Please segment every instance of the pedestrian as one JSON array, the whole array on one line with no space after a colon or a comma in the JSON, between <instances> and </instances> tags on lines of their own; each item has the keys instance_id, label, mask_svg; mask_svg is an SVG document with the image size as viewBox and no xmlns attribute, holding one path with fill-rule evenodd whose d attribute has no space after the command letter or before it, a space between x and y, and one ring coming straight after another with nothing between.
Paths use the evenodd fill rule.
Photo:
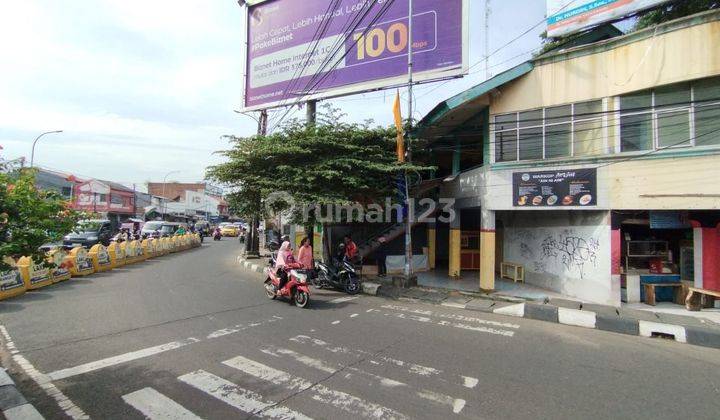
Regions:
<instances>
[{"instance_id":1,"label":"pedestrian","mask_svg":"<svg viewBox=\"0 0 720 420\"><path fill-rule=\"evenodd\" d=\"M386 238L383 236L377 239L379 244L374 253L377 264L378 272L378 277L385 277L387 273L386 261L387 255L387 251L386 244L387 246Z\"/></svg>"},{"instance_id":2,"label":"pedestrian","mask_svg":"<svg viewBox=\"0 0 720 420\"><path fill-rule=\"evenodd\" d=\"M345 236L343 241L345 245L345 254L348 259L353 262L355 261L355 257L357 256L358 250L357 246L354 242L349 234Z\"/></svg>"},{"instance_id":3,"label":"pedestrian","mask_svg":"<svg viewBox=\"0 0 720 420\"><path fill-rule=\"evenodd\" d=\"M313 269L313 251L308 237L304 237L301 241L300 246L298 252L298 256L297 260L302 265L304 269Z\"/></svg>"}]
</instances>

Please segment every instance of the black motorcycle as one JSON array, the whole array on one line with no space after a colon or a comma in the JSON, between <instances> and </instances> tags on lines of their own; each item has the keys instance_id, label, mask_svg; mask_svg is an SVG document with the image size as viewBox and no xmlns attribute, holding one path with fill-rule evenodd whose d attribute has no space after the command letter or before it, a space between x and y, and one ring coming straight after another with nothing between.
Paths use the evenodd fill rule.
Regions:
<instances>
[{"instance_id":1,"label":"black motorcycle","mask_svg":"<svg viewBox=\"0 0 720 420\"><path fill-rule=\"evenodd\" d=\"M342 290L351 295L355 295L361 291L361 286L359 277L353 264L346 258L339 259L334 257L333 264L326 264L319 261L315 261L315 270L316 274L311 280L313 285L319 288L336 288Z\"/></svg>"}]
</instances>

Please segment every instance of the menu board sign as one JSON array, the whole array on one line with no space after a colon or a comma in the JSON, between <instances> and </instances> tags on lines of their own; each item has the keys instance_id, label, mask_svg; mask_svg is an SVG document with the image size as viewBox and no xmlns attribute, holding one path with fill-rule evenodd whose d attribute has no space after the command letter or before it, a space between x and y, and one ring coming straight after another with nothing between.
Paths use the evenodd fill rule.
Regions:
<instances>
[{"instance_id":1,"label":"menu board sign","mask_svg":"<svg viewBox=\"0 0 720 420\"><path fill-rule=\"evenodd\" d=\"M559 207L578 206L585 207L597 205L597 173L596 168L583 169L531 172L521 172L513 173L513 207Z\"/></svg>"}]
</instances>

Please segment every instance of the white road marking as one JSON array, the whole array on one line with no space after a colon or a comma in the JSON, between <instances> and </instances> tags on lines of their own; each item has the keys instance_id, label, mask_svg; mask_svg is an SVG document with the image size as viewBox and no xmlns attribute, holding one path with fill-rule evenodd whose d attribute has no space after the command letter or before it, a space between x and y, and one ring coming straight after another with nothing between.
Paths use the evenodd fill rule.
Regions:
<instances>
[{"instance_id":1,"label":"white road marking","mask_svg":"<svg viewBox=\"0 0 720 420\"><path fill-rule=\"evenodd\" d=\"M15 345L6 328L5 327L0 325L0 331L4 337L5 339L5 344L7 348L10 352L11 354L15 354L19 353Z\"/></svg>"},{"instance_id":2,"label":"white road marking","mask_svg":"<svg viewBox=\"0 0 720 420\"><path fill-rule=\"evenodd\" d=\"M342 366L336 368L318 359L313 358L289 349L278 348L273 346L261 349L262 352L277 357L288 356L307 366L330 374L334 374L345 369L378 382L383 386L390 388L404 387L411 388L408 384L368 372L358 368ZM465 400L452 397L423 389L414 393L419 397L431 401L452 407L454 413L459 413L465 405ZM347 379L353 375L346 375Z\"/></svg>"},{"instance_id":3,"label":"white road marking","mask_svg":"<svg viewBox=\"0 0 720 420\"><path fill-rule=\"evenodd\" d=\"M246 358L239 356L222 363L228 366L232 367L252 376L286 388L293 391L312 391L312 398L316 401L331 405L354 415L369 418L407 419L405 415L389 408L373 403L343 392L333 390L321 384L315 384L311 382Z\"/></svg>"},{"instance_id":4,"label":"white road marking","mask_svg":"<svg viewBox=\"0 0 720 420\"><path fill-rule=\"evenodd\" d=\"M147 419L154 420L195 420L200 418L179 404L152 388L147 387L131 393L121 396L124 401L142 413Z\"/></svg>"},{"instance_id":5,"label":"white road marking","mask_svg":"<svg viewBox=\"0 0 720 420\"><path fill-rule=\"evenodd\" d=\"M67 416L75 420L82 420L89 419L89 416L77 406L54 385L48 376L40 372L26 359L20 354L13 355L13 360L45 391L48 396L52 397Z\"/></svg>"},{"instance_id":6,"label":"white road marking","mask_svg":"<svg viewBox=\"0 0 720 420\"><path fill-rule=\"evenodd\" d=\"M463 315L444 313L432 313L434 311L414 309L408 307L396 305L384 305L382 308L404 312L429 316L434 316L442 318L465 322L470 322L507 328L520 329L519 325L511 323L492 321L474 317L470 317Z\"/></svg>"},{"instance_id":7,"label":"white road marking","mask_svg":"<svg viewBox=\"0 0 720 420\"><path fill-rule=\"evenodd\" d=\"M338 372L335 368L321 360L315 359L301 354L289 349L279 348L272 346L268 346L260 350L264 353L277 357L288 356L305 365L322 371L331 374Z\"/></svg>"},{"instance_id":8,"label":"white road marking","mask_svg":"<svg viewBox=\"0 0 720 420\"><path fill-rule=\"evenodd\" d=\"M60 370L46 374L52 380L59 380L102 369L107 367L125 363L183 347L187 345L199 342L201 340L194 338L189 338L181 341L176 341L123 354L111 357L69 368Z\"/></svg>"},{"instance_id":9,"label":"white road marking","mask_svg":"<svg viewBox=\"0 0 720 420\"><path fill-rule=\"evenodd\" d=\"M443 320L439 321L434 321L428 317L424 317L412 314L408 315L402 312L397 312L393 313L384 313L385 316L393 316L402 319L409 319L420 322L427 323L432 323L439 326L450 326L456 328L473 331L509 337L513 337L515 332L507 330L493 328L481 326L474 326L461 323L457 323ZM454 316L461 318L471 320L484 321L477 318L472 318L461 316ZM413 310L409 310L409 312L414 312Z\"/></svg>"},{"instance_id":10,"label":"white road marking","mask_svg":"<svg viewBox=\"0 0 720 420\"><path fill-rule=\"evenodd\" d=\"M558 309L558 320L561 324L577 326L588 328L596 328L596 313L589 311L585 311L560 307Z\"/></svg>"},{"instance_id":11,"label":"white road marking","mask_svg":"<svg viewBox=\"0 0 720 420\"><path fill-rule=\"evenodd\" d=\"M353 314L351 314L350 317L351 318L357 317L359 314L355 313Z\"/></svg>"},{"instance_id":12,"label":"white road marking","mask_svg":"<svg viewBox=\"0 0 720 420\"><path fill-rule=\"evenodd\" d=\"M341 321L339 320L338 320L331 322L332 325L336 325L340 323Z\"/></svg>"},{"instance_id":13,"label":"white road marking","mask_svg":"<svg viewBox=\"0 0 720 420\"><path fill-rule=\"evenodd\" d=\"M44 420L44 418L37 410L33 405L28 403L8 409L2 412L6 420Z\"/></svg>"},{"instance_id":14,"label":"white road marking","mask_svg":"<svg viewBox=\"0 0 720 420\"><path fill-rule=\"evenodd\" d=\"M356 296L352 296L350 297L342 297L334 299L329 301L329 303L333 303L333 304L346 302L354 300L359 298Z\"/></svg>"},{"instance_id":15,"label":"white road marking","mask_svg":"<svg viewBox=\"0 0 720 420\"><path fill-rule=\"evenodd\" d=\"M461 376L463 379L463 385L467 388L474 388L479 383L479 379L477 378L465 376Z\"/></svg>"},{"instance_id":16,"label":"white road marking","mask_svg":"<svg viewBox=\"0 0 720 420\"><path fill-rule=\"evenodd\" d=\"M181 376L177 379L214 397L215 398L229 405L245 412L251 414L261 417L275 419L287 419L312 420L303 414L282 406L277 406L272 402L266 402L262 400L262 396L252 391L244 389L231 382L203 370L197 370L197 371Z\"/></svg>"}]
</instances>

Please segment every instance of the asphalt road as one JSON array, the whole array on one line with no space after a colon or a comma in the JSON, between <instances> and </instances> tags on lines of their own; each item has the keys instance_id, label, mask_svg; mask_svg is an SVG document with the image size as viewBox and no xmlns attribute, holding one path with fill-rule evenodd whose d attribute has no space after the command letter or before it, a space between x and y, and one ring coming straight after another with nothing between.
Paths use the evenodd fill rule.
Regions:
<instances>
[{"instance_id":1,"label":"asphalt road","mask_svg":"<svg viewBox=\"0 0 720 420\"><path fill-rule=\"evenodd\" d=\"M514 318L469 312L451 308L361 296L351 300L339 292L314 290L310 309L300 309L281 301L271 301L264 296L261 276L241 270L236 259L240 245L235 241L205 242L203 247L81 279L74 279L0 304L0 324L6 329L1 357L28 400L47 418L89 417L99 419L176 418L427 418L539 419L548 418L717 419L720 414L720 352L712 349ZM7 346L9 338L16 349L14 355Z\"/></svg>"}]
</instances>

